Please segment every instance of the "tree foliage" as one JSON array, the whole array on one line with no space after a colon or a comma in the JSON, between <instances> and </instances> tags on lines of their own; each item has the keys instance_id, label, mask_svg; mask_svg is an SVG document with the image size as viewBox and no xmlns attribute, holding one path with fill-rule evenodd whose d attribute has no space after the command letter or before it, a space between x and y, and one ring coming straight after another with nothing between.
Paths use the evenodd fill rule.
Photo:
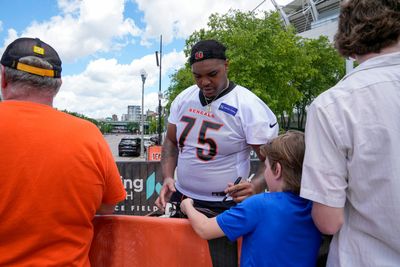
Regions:
<instances>
[{"instance_id":1,"label":"tree foliage","mask_svg":"<svg viewBox=\"0 0 400 267\"><path fill-rule=\"evenodd\" d=\"M128 131L132 133L139 133L140 131L140 124L137 122L130 121L129 123L128 121L127 127Z\"/></svg>"},{"instance_id":2,"label":"tree foliage","mask_svg":"<svg viewBox=\"0 0 400 267\"><path fill-rule=\"evenodd\" d=\"M288 129L290 125L290 120L294 111L299 111L298 119L304 118L306 107L318 94L332 86L341 78L344 72L344 61L338 54L326 38L322 37L315 40L305 39L296 35L294 27L284 27L278 12L265 12L263 18L256 17L252 12L231 11L224 15L214 14L210 16L207 29L202 29L193 33L186 41L185 54L189 56L191 47L199 40L210 39L215 39L223 43L227 48L227 56L229 60L229 78L236 83L248 88L263 100L280 118L280 124L282 128ZM193 84L190 67L187 63L184 67L171 76L171 84L168 89L169 106L172 100L184 89ZM299 124L298 128L302 128L304 124Z\"/></svg>"},{"instance_id":3,"label":"tree foliage","mask_svg":"<svg viewBox=\"0 0 400 267\"><path fill-rule=\"evenodd\" d=\"M166 106L166 109L169 110L171 103L175 98L178 94L188 87L194 84L194 80L189 66L188 65L185 67L180 69L170 76L171 80L171 81L168 89L166 95L167 99L169 100Z\"/></svg>"},{"instance_id":4,"label":"tree foliage","mask_svg":"<svg viewBox=\"0 0 400 267\"><path fill-rule=\"evenodd\" d=\"M66 113L79 118L87 120L96 125L103 134L106 133L110 133L112 130L112 125L106 122L99 121L95 119L91 118L79 113L75 112L68 111L66 110L62 110L62 112Z\"/></svg>"},{"instance_id":5,"label":"tree foliage","mask_svg":"<svg viewBox=\"0 0 400 267\"><path fill-rule=\"evenodd\" d=\"M308 75L299 80L297 89L302 95L301 99L295 102L295 109L297 112L297 127L300 128L304 125L306 116L306 107L309 106L316 96L323 92L338 82L345 73L345 66L344 59L338 55L338 53L332 47L328 39L324 36L322 36L317 39L302 39L301 43L305 52L305 56L309 58Z\"/></svg>"},{"instance_id":6,"label":"tree foliage","mask_svg":"<svg viewBox=\"0 0 400 267\"><path fill-rule=\"evenodd\" d=\"M106 122L100 121L99 121L97 126L98 126L100 130L103 134L107 133L111 133L111 132L113 128L114 127L110 124Z\"/></svg>"},{"instance_id":7,"label":"tree foliage","mask_svg":"<svg viewBox=\"0 0 400 267\"><path fill-rule=\"evenodd\" d=\"M152 134L157 134L158 132L158 117L149 117L148 121L149 129L148 128L149 132L147 133ZM164 121L165 120L161 119L161 129L164 129Z\"/></svg>"}]
</instances>

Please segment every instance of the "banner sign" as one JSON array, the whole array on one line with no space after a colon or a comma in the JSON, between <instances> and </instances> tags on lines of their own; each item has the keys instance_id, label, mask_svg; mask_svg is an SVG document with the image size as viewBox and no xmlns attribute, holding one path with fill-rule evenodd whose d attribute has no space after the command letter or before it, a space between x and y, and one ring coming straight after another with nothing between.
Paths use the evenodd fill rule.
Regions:
<instances>
[{"instance_id":1,"label":"banner sign","mask_svg":"<svg viewBox=\"0 0 400 267\"><path fill-rule=\"evenodd\" d=\"M147 156L148 156L147 160L150 161L161 161L161 152L162 146L150 146L146 149L148 149Z\"/></svg>"},{"instance_id":2,"label":"banner sign","mask_svg":"<svg viewBox=\"0 0 400 267\"><path fill-rule=\"evenodd\" d=\"M115 214L126 215L139 215L143 216L153 212L157 213L158 208L154 203L158 196L162 186L162 175L160 162L154 161L152 162L116 162L123 183L127 194L126 199L117 205L115 210ZM256 173L259 161L251 161L251 173Z\"/></svg>"}]
</instances>

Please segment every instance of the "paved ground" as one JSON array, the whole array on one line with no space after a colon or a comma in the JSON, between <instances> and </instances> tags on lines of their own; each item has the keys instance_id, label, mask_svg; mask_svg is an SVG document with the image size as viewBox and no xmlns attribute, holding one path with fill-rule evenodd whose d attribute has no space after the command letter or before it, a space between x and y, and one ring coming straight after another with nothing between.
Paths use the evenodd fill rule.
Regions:
<instances>
[{"instance_id":1,"label":"paved ground","mask_svg":"<svg viewBox=\"0 0 400 267\"><path fill-rule=\"evenodd\" d=\"M144 159L139 157L127 157L129 156L119 157L118 154L118 144L123 137L128 136L132 136L134 135L120 134L108 134L103 136L105 138L109 145L115 160L116 161L144 161Z\"/></svg>"}]
</instances>

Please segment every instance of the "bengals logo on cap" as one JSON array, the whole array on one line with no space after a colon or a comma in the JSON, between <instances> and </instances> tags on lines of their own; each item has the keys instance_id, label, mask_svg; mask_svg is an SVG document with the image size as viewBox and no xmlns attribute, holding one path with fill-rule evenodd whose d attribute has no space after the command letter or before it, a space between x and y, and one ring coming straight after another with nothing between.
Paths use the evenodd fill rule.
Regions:
<instances>
[{"instance_id":1,"label":"bengals logo on cap","mask_svg":"<svg viewBox=\"0 0 400 267\"><path fill-rule=\"evenodd\" d=\"M202 51L199 51L195 53L195 60L203 59L204 55Z\"/></svg>"}]
</instances>

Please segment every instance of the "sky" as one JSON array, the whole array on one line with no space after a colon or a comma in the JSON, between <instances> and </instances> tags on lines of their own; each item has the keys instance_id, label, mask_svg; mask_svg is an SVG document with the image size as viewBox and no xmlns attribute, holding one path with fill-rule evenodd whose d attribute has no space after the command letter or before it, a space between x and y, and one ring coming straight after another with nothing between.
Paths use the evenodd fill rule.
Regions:
<instances>
[{"instance_id":1,"label":"sky","mask_svg":"<svg viewBox=\"0 0 400 267\"><path fill-rule=\"evenodd\" d=\"M161 92L164 94L168 88L171 74L183 66L187 60L183 52L185 41L194 31L207 27L208 17L214 13L224 14L231 10L250 11L261 12L275 9L270 0L110 0L0 0L0 54L2 55L7 45L17 38L22 37L40 38L57 50L62 60L62 86L54 101L54 108L76 112L97 119L111 117L114 113L120 120L122 114L126 114L128 105L142 105L142 86L141 71L144 70L147 74L144 86L144 110L156 110L158 105L159 77L159 68L156 63L155 51L160 51L160 35L162 35L162 57ZM286 5L291 0L274 0L280 5Z\"/></svg>"}]
</instances>

